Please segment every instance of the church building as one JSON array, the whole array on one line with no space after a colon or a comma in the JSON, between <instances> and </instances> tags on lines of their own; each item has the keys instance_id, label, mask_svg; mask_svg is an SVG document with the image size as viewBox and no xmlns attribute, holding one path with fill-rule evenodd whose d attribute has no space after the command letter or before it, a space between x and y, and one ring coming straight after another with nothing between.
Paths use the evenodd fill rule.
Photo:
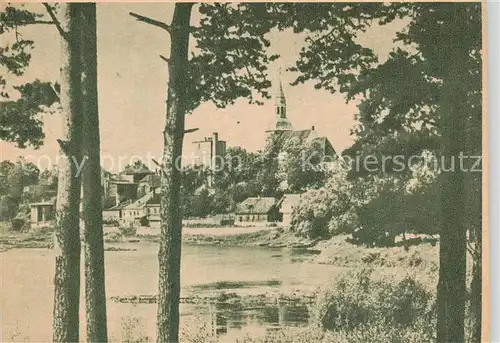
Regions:
<instances>
[{"instance_id":1,"label":"church building","mask_svg":"<svg viewBox=\"0 0 500 343\"><path fill-rule=\"evenodd\" d=\"M295 130L291 122L287 117L287 107L286 98L284 94L282 83L280 78L279 83L279 89L275 99L275 110L276 120L275 127L267 131L265 131L271 135L275 135L286 140L295 137L299 138L300 140L310 144L318 144L320 147L324 156L336 157L336 152L328 138L324 136L319 136L313 125L309 129Z\"/></svg>"}]
</instances>

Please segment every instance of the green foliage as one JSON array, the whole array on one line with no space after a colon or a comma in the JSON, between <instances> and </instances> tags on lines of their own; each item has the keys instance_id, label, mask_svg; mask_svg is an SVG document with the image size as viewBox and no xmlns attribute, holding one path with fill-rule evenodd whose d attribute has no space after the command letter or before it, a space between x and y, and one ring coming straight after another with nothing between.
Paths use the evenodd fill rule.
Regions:
<instances>
[{"instance_id":1,"label":"green foliage","mask_svg":"<svg viewBox=\"0 0 500 343\"><path fill-rule=\"evenodd\" d=\"M201 187L206 183L208 176L209 171L206 167L202 166L189 166L183 168L182 173L182 179L181 190L183 194L188 195L192 195Z\"/></svg>"},{"instance_id":2,"label":"green foliage","mask_svg":"<svg viewBox=\"0 0 500 343\"><path fill-rule=\"evenodd\" d=\"M401 192L392 190L381 194L364 206L359 208L357 212L361 227L372 233L371 237L364 237L365 243L372 242L381 243L384 238L380 233L387 233L392 237L405 232L417 233L434 234L438 234L438 226L432 224L440 215L438 184L435 183L412 194L401 194ZM362 240L361 236L357 236Z\"/></svg>"},{"instance_id":3,"label":"green foliage","mask_svg":"<svg viewBox=\"0 0 500 343\"><path fill-rule=\"evenodd\" d=\"M352 183L347 180L347 174L344 170L340 169L332 173L324 187L307 191L303 195L298 206L292 211L291 230L302 236L314 239L320 238L327 238L333 235L346 231L349 226L348 221L344 222L339 221L338 218L347 214L353 205Z\"/></svg>"},{"instance_id":4,"label":"green foliage","mask_svg":"<svg viewBox=\"0 0 500 343\"><path fill-rule=\"evenodd\" d=\"M361 328L367 328L373 325L383 325L386 330L390 327L398 330L402 330L410 328L415 329L423 325L422 333L426 332L424 337L431 338L434 330L434 326L430 325L435 319L434 296L419 283L409 276L397 282L384 280L382 281L374 280L372 276L372 270L363 269L336 280L330 288L320 296L313 310L313 320L323 328L330 331L351 332Z\"/></svg>"},{"instance_id":5,"label":"green foliage","mask_svg":"<svg viewBox=\"0 0 500 343\"><path fill-rule=\"evenodd\" d=\"M215 171L213 189L209 192L205 190L209 173L207 167L197 166L184 167L182 174L183 213L188 216L202 217L211 214L233 212L237 204L249 197L262 196L280 197L284 192L300 192L312 188L319 188L325 181L328 172L319 164L323 159L321 151L317 145L304 142L297 138L285 139L278 135L270 135L268 139L265 149L256 153L250 153L240 147L228 149L219 169Z\"/></svg>"},{"instance_id":6,"label":"green foliage","mask_svg":"<svg viewBox=\"0 0 500 343\"><path fill-rule=\"evenodd\" d=\"M8 220L15 217L18 211L20 203L20 200L11 196L12 195L4 195L0 196L0 221Z\"/></svg>"},{"instance_id":7,"label":"green foliage","mask_svg":"<svg viewBox=\"0 0 500 343\"><path fill-rule=\"evenodd\" d=\"M44 22L39 19L42 15L25 10L22 5L11 6L7 5L0 13L0 36L5 37L5 45L0 48L0 68L5 70L1 75L8 75L8 79L0 75L0 134L0 139L16 143L18 147L24 148L28 145L39 147L43 142L44 137L42 121L39 115L47 108L58 102L57 86L37 79L26 84L16 85L12 82L17 77L23 75L31 60L31 51L34 46L34 42L25 38L19 32L19 27Z\"/></svg>"},{"instance_id":8,"label":"green foliage","mask_svg":"<svg viewBox=\"0 0 500 343\"><path fill-rule=\"evenodd\" d=\"M121 226L120 225L119 230L121 234L121 235L126 236L135 236L137 230L136 229L132 223L128 226Z\"/></svg>"},{"instance_id":9,"label":"green foliage","mask_svg":"<svg viewBox=\"0 0 500 343\"><path fill-rule=\"evenodd\" d=\"M1 162L0 163L0 194L7 194L9 190L10 186L8 180L9 176L12 172L15 167L15 164L10 161L6 160L5 160Z\"/></svg>"},{"instance_id":10,"label":"green foliage","mask_svg":"<svg viewBox=\"0 0 500 343\"><path fill-rule=\"evenodd\" d=\"M437 174L432 168L432 155L424 154L420 165L414 165L405 178L391 177L384 175L368 175L364 177L350 177L351 172L337 163L338 168L334 169L323 187L305 192L298 206L292 213L291 229L300 235L312 238L326 238L342 233L352 233L352 242L373 246L393 246L395 235L406 232L428 234L436 234L437 226L432 224L439 214L439 192Z\"/></svg>"},{"instance_id":11,"label":"green foliage","mask_svg":"<svg viewBox=\"0 0 500 343\"><path fill-rule=\"evenodd\" d=\"M128 164L126 165L122 173L129 173L146 171L150 171L148 166L141 160L137 160L130 164Z\"/></svg>"},{"instance_id":12,"label":"green foliage","mask_svg":"<svg viewBox=\"0 0 500 343\"><path fill-rule=\"evenodd\" d=\"M297 137L293 137L284 141L278 160L278 173L277 178L280 185L279 189L288 193L300 193L308 189L314 188L318 188L324 184L327 177L327 173L326 168L321 164L324 160L324 156L320 146L314 142L310 144L301 140Z\"/></svg>"},{"instance_id":13,"label":"green foliage","mask_svg":"<svg viewBox=\"0 0 500 343\"><path fill-rule=\"evenodd\" d=\"M278 196L277 191L279 187L278 171L279 169L279 156L283 143L283 139L278 135L270 135L267 139L265 149L261 152L257 161L259 169L257 176L257 183L260 187L259 194L262 196Z\"/></svg>"},{"instance_id":14,"label":"green foliage","mask_svg":"<svg viewBox=\"0 0 500 343\"><path fill-rule=\"evenodd\" d=\"M435 304L434 295L428 291L410 276L396 282L390 280L378 281L374 280L369 269L347 274L338 280L328 289L320 295L312 309L312 324L305 328L287 328L269 332L263 337L252 337L248 336L237 339L238 343L302 343L317 342L328 343L349 343L353 342L368 343L408 343L435 342Z\"/></svg>"},{"instance_id":15,"label":"green foliage","mask_svg":"<svg viewBox=\"0 0 500 343\"><path fill-rule=\"evenodd\" d=\"M243 4L221 3L201 3L198 8L201 17L198 25L192 29L196 50L193 57L189 61L188 76L186 80L189 112L193 110L202 102L211 101L218 107L225 107L241 97L249 99L250 103L262 104L262 99L271 98L267 90L272 84L267 77L267 65L278 57L266 51L270 44L266 36L275 24L269 20L264 20L263 16L267 17L267 5L263 3Z\"/></svg>"},{"instance_id":16,"label":"green foliage","mask_svg":"<svg viewBox=\"0 0 500 343\"><path fill-rule=\"evenodd\" d=\"M21 157L14 163L7 161L0 162L0 220L8 220L15 217L23 203L33 201L44 200L45 190L38 186L40 171L33 163L27 161ZM29 191L25 192L26 186L29 186Z\"/></svg>"},{"instance_id":17,"label":"green foliage","mask_svg":"<svg viewBox=\"0 0 500 343\"><path fill-rule=\"evenodd\" d=\"M15 218L11 220L12 228L13 231L21 231L25 226L27 224L25 219L19 218Z\"/></svg>"}]
</instances>

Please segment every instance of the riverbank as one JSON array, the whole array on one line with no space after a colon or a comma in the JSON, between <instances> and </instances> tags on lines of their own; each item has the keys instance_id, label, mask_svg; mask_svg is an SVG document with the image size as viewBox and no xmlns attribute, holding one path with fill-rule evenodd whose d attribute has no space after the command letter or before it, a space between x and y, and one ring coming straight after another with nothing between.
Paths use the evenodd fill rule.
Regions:
<instances>
[{"instance_id":1,"label":"riverbank","mask_svg":"<svg viewBox=\"0 0 500 343\"><path fill-rule=\"evenodd\" d=\"M386 248L369 248L352 244L347 241L348 235L340 235L324 241L316 241L295 236L292 232L281 228L271 227L235 227L211 228L183 228L183 243L194 245L249 246L276 248L288 248L306 250L316 253L307 262L347 267L425 268L434 271L438 269L438 259L439 244L423 243L410 247L407 252L402 246ZM11 232L5 224L0 229L0 252L18 248L53 248L53 235L50 229L41 230L33 232ZM134 251L134 248L120 248L121 243L159 242L159 230L149 230L150 234L144 234L126 235L117 229L111 230L105 228L104 242L106 251Z\"/></svg>"},{"instance_id":2,"label":"riverbank","mask_svg":"<svg viewBox=\"0 0 500 343\"><path fill-rule=\"evenodd\" d=\"M20 248L18 249L29 248L53 248L53 236L51 230L46 230L44 229L32 232L16 232L11 230L10 223L1 222L0 225L0 252L6 251L11 249Z\"/></svg>"},{"instance_id":3,"label":"riverbank","mask_svg":"<svg viewBox=\"0 0 500 343\"><path fill-rule=\"evenodd\" d=\"M340 235L324 241L315 241L295 236L292 232L281 228L271 227L231 227L217 228L212 227L208 228L183 228L183 243L194 245L239 246L300 249L312 252L303 261L311 263L353 268L399 268L403 270L423 269L433 274L438 271L439 259L439 243L422 243L418 245L411 246L406 251L403 246L385 248L369 248L352 244L347 241L348 235ZM11 232L6 225L2 225L0 232L0 252L18 248L53 248L53 235L50 229L39 230L34 232ZM118 228L105 228L104 242L106 252L135 251L134 247L120 247L122 243L130 244L144 242L159 242L159 230L141 231L151 233L144 234L124 235Z\"/></svg>"}]
</instances>

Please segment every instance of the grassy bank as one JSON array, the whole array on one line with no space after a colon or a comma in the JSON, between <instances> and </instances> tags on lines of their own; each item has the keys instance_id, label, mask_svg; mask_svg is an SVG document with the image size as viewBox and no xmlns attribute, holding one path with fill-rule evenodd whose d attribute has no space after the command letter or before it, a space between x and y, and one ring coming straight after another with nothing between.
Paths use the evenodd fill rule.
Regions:
<instances>
[{"instance_id":1,"label":"grassy bank","mask_svg":"<svg viewBox=\"0 0 500 343\"><path fill-rule=\"evenodd\" d=\"M10 249L21 248L53 248L53 237L51 228L36 230L38 231L22 232L12 231L10 222L0 222L0 252L6 251Z\"/></svg>"}]
</instances>

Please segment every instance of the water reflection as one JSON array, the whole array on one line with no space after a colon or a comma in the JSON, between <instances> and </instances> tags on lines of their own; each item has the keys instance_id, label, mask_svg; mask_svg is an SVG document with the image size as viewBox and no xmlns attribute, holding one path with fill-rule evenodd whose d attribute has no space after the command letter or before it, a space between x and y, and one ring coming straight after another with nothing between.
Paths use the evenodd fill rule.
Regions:
<instances>
[{"instance_id":1,"label":"water reflection","mask_svg":"<svg viewBox=\"0 0 500 343\"><path fill-rule=\"evenodd\" d=\"M211 303L204 308L208 310L210 321L212 336L221 339L231 332L238 331L246 327L260 327L272 330L279 327L288 326L301 326L306 325L309 321L309 309L307 305L298 301L282 300L278 300L273 303L263 304L258 304L254 306L248 306L244 307L240 304L226 303Z\"/></svg>"}]
</instances>

